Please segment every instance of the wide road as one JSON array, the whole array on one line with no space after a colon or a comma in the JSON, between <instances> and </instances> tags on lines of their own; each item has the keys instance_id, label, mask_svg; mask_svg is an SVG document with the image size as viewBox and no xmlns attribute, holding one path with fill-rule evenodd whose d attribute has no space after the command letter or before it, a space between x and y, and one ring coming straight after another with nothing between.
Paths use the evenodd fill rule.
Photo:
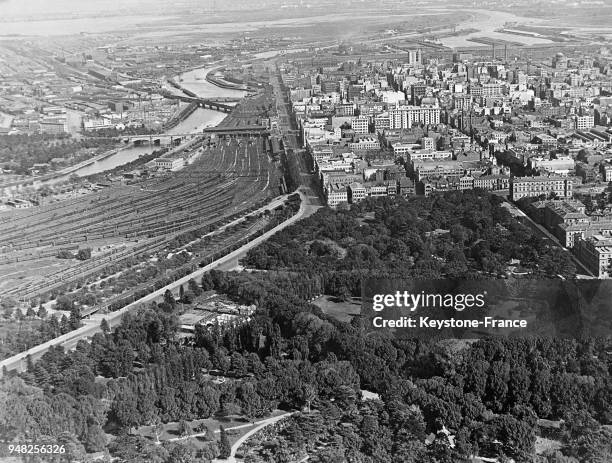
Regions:
<instances>
[{"instance_id":1,"label":"wide road","mask_svg":"<svg viewBox=\"0 0 612 463\"><path fill-rule=\"evenodd\" d=\"M318 207L311 204L312 198L302 190L298 190L301 200L300 209L296 214L259 237L221 258L168 285L133 302L118 311L105 314L97 314L84 321L84 325L80 328L53 339L0 362L0 377L4 368L21 372L25 370L28 354L34 362L41 357L53 346L61 345L66 350L73 349L79 341L89 339L100 330L100 321L105 318L111 328L120 324L122 316L138 307L142 304L160 299L167 290L176 290L191 279L197 279L210 270L215 269L228 262L236 262L250 250L262 243L278 232L316 211ZM277 198L270 203L259 210L277 207L285 199Z\"/></svg>"},{"instance_id":2,"label":"wide road","mask_svg":"<svg viewBox=\"0 0 612 463\"><path fill-rule=\"evenodd\" d=\"M302 187L312 192L312 204L323 205L321 199L315 192L320 189L319 181L316 175L311 170L312 166L308 166L312 162L306 150L302 147L297 135L299 133L295 119L292 113L292 106L287 94L283 90L282 78L277 66L277 60L275 59L268 62L268 66L275 70L270 79L270 83L273 88L276 100L276 106L279 118L283 144L288 156L294 156L298 164L300 171L300 179ZM314 200L316 195L319 200Z\"/></svg>"},{"instance_id":3,"label":"wide road","mask_svg":"<svg viewBox=\"0 0 612 463\"><path fill-rule=\"evenodd\" d=\"M290 223L285 222L279 225L283 228L302 218L305 218L315 213L321 207L319 198L310 188L302 187L298 190L301 198L300 212L303 208L303 214L297 219ZM225 271L241 270L239 263L241 259L245 257L251 247L243 246L230 256L226 256L227 258L216 265L215 269ZM254 241L256 241L265 236L267 237L258 242L260 243L269 238L266 234ZM299 213L291 218L296 218Z\"/></svg>"}]
</instances>

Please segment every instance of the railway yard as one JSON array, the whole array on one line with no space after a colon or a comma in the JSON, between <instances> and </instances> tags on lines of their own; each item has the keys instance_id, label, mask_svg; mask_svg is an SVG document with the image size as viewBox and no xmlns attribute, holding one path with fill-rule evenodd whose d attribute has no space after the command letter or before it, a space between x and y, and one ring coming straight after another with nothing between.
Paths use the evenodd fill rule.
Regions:
<instances>
[{"instance_id":1,"label":"railway yard","mask_svg":"<svg viewBox=\"0 0 612 463\"><path fill-rule=\"evenodd\" d=\"M239 219L278 194L278 168L270 155L269 145L265 138L244 138L230 140L217 139L206 147L197 161L179 171L130 183L113 183L98 192L73 199L34 208L11 211L0 215L0 291L5 295L21 301L46 301L68 292L85 306L109 307L121 297L139 294L155 284L155 279L191 268L266 227L273 218L270 214L254 214L243 219ZM79 249L92 249L91 259L79 260L73 257ZM221 227L231 222L231 226Z\"/></svg>"},{"instance_id":2,"label":"railway yard","mask_svg":"<svg viewBox=\"0 0 612 463\"><path fill-rule=\"evenodd\" d=\"M274 96L269 88L250 98L242 100L235 108L230 115L223 120L220 124L216 126L214 130L221 131L226 129L230 130L239 128L243 130L254 129L262 129L262 119L266 119L271 115L276 113Z\"/></svg>"}]
</instances>

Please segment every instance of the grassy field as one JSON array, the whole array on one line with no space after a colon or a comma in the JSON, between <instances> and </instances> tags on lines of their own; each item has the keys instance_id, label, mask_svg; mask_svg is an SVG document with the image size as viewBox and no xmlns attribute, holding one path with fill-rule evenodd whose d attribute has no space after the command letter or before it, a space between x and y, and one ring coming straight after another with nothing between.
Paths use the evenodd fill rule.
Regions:
<instances>
[{"instance_id":1,"label":"grassy field","mask_svg":"<svg viewBox=\"0 0 612 463\"><path fill-rule=\"evenodd\" d=\"M204 424L213 435L206 437L202 436L191 438L191 441L197 446L199 442L203 443L209 441L219 439L219 435L220 425L226 429L231 445L242 436L257 426L257 424L253 424L245 418L241 416L229 416L227 417L217 417L199 420L187 421L194 433L198 433L195 429L201 424ZM159 437L160 441L175 440L180 437L178 430L178 422L168 423L163 425L163 430ZM151 426L144 426L137 429L135 433L155 441L155 435ZM258 418L256 421L280 415L287 412L280 410L274 410L272 413L262 418Z\"/></svg>"},{"instance_id":2,"label":"grassy field","mask_svg":"<svg viewBox=\"0 0 612 463\"><path fill-rule=\"evenodd\" d=\"M333 296L324 295L314 301L313 304L317 305L323 312L334 317L339 321L348 322L352 319L354 315L359 315L361 311L361 298L353 298L348 301L342 301Z\"/></svg>"}]
</instances>

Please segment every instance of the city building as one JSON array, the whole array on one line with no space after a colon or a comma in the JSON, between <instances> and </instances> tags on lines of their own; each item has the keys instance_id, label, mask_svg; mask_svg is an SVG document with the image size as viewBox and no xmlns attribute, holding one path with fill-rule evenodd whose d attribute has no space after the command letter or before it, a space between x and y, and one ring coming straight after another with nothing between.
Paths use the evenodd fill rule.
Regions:
<instances>
[{"instance_id":1,"label":"city building","mask_svg":"<svg viewBox=\"0 0 612 463\"><path fill-rule=\"evenodd\" d=\"M360 117L355 117L351 119L351 127L356 134L365 134L369 133L369 123L370 119L366 116L358 116Z\"/></svg>"},{"instance_id":2,"label":"city building","mask_svg":"<svg viewBox=\"0 0 612 463\"><path fill-rule=\"evenodd\" d=\"M348 144L348 148L352 150L380 150L380 143L378 139L373 137L365 137L363 138L359 138L358 141L352 142Z\"/></svg>"},{"instance_id":3,"label":"city building","mask_svg":"<svg viewBox=\"0 0 612 463\"><path fill-rule=\"evenodd\" d=\"M333 184L329 184L326 191L327 195L327 203L329 207L335 208L338 204L343 203L348 203L348 190L346 185Z\"/></svg>"},{"instance_id":4,"label":"city building","mask_svg":"<svg viewBox=\"0 0 612 463\"><path fill-rule=\"evenodd\" d=\"M172 171L180 169L184 166L184 160L181 156L176 158L157 158L153 161L156 168Z\"/></svg>"},{"instance_id":5,"label":"city building","mask_svg":"<svg viewBox=\"0 0 612 463\"><path fill-rule=\"evenodd\" d=\"M480 188L492 191L507 190L509 189L510 177L509 175L497 174L492 175L486 175L478 176L474 177L473 186L475 188Z\"/></svg>"},{"instance_id":6,"label":"city building","mask_svg":"<svg viewBox=\"0 0 612 463\"><path fill-rule=\"evenodd\" d=\"M548 159L539 156L529 157L528 166L535 170L541 169L540 170L559 175L567 175L574 172L575 168L575 161L572 157L566 156L559 156L553 159Z\"/></svg>"},{"instance_id":7,"label":"city building","mask_svg":"<svg viewBox=\"0 0 612 463\"><path fill-rule=\"evenodd\" d=\"M418 106L399 106L393 109L389 110L390 129L395 129L410 128L414 125L420 124L425 125L432 125L440 123L440 115L441 111L440 107L434 105Z\"/></svg>"},{"instance_id":8,"label":"city building","mask_svg":"<svg viewBox=\"0 0 612 463\"><path fill-rule=\"evenodd\" d=\"M590 129L595 126L594 115L575 115L574 118L574 129L579 130L586 130Z\"/></svg>"},{"instance_id":9,"label":"city building","mask_svg":"<svg viewBox=\"0 0 612 463\"><path fill-rule=\"evenodd\" d=\"M43 120L39 122L40 132L46 134L62 134L67 133L67 125L65 120Z\"/></svg>"},{"instance_id":10,"label":"city building","mask_svg":"<svg viewBox=\"0 0 612 463\"><path fill-rule=\"evenodd\" d=\"M579 260L591 271L596 278L610 278L612 275L612 238L601 235L595 235L584 240L581 239L577 240L574 251Z\"/></svg>"},{"instance_id":11,"label":"city building","mask_svg":"<svg viewBox=\"0 0 612 463\"><path fill-rule=\"evenodd\" d=\"M366 198L366 189L362 183L354 182L348 185L348 201L351 203L356 203Z\"/></svg>"},{"instance_id":12,"label":"city building","mask_svg":"<svg viewBox=\"0 0 612 463\"><path fill-rule=\"evenodd\" d=\"M559 199L571 198L573 194L573 180L567 177L551 176L539 176L535 177L512 177L510 180L510 197L514 202L525 197L537 197L541 195L550 196L553 192Z\"/></svg>"},{"instance_id":13,"label":"city building","mask_svg":"<svg viewBox=\"0 0 612 463\"><path fill-rule=\"evenodd\" d=\"M421 141L421 146L423 150L426 150L431 151L435 150L435 141L433 138L429 137L423 137Z\"/></svg>"}]
</instances>

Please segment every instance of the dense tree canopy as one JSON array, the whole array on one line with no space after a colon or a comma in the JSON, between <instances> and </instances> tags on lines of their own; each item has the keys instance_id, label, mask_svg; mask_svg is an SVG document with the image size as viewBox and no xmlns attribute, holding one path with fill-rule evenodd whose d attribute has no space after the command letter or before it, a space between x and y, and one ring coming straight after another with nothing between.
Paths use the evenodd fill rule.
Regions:
<instances>
[{"instance_id":1,"label":"dense tree canopy","mask_svg":"<svg viewBox=\"0 0 612 463\"><path fill-rule=\"evenodd\" d=\"M270 270L284 269L319 275L322 279L324 292L342 297L347 288L354 296L360 295L360 281L366 276L437 278L444 276L482 278L497 277L506 273L508 263L515 258L534 276L548 278L561 274L567 278L574 277L576 270L570 254L550 245L527 226L518 221L502 205L503 199L479 189L463 192L455 191L428 197L368 200L353 206L348 210L325 209L276 235L262 245L250 251L244 262L249 267Z\"/></svg>"},{"instance_id":2,"label":"dense tree canopy","mask_svg":"<svg viewBox=\"0 0 612 463\"><path fill-rule=\"evenodd\" d=\"M232 273L212 271L186 285L183 295L212 289L241 304L256 304L257 310L247 323L208 326L198 325L193 338L182 341L173 295L127 314L112 333L108 327L68 353L54 347L20 376L6 375L0 389L0 433L11 441L64 440L76 455L105 448L122 461L209 461L228 449L218 438L196 448L186 442L155 445L154 440L129 434L137 427L181 422L179 432L188 437L193 419L242 414L246 420L257 420L277 408L297 411L293 416L270 427L244 449L246 462L298 461L308 454L314 462L459 462L472 455L513 459L518 462L602 462L610 460L610 424L612 420L612 346L609 339L486 339L453 347L432 339L401 339L366 331L357 317L350 324L338 321L307 301L314 295L355 289L361 275L370 272L388 275L421 272L433 275L452 274L466 268L488 275L496 275L510 258L518 258L537 275L541 271L534 261L555 253L509 216L496 198L476 192L459 196L451 194L414 203L402 200L369 202L350 211L322 211L249 253L249 264L271 271ZM534 459L536 436L545 434L559 443L560 448ZM374 400L361 400L362 389L378 395ZM542 419L558 424L551 431L543 427ZM227 377L228 381L214 381L213 373Z\"/></svg>"}]
</instances>

